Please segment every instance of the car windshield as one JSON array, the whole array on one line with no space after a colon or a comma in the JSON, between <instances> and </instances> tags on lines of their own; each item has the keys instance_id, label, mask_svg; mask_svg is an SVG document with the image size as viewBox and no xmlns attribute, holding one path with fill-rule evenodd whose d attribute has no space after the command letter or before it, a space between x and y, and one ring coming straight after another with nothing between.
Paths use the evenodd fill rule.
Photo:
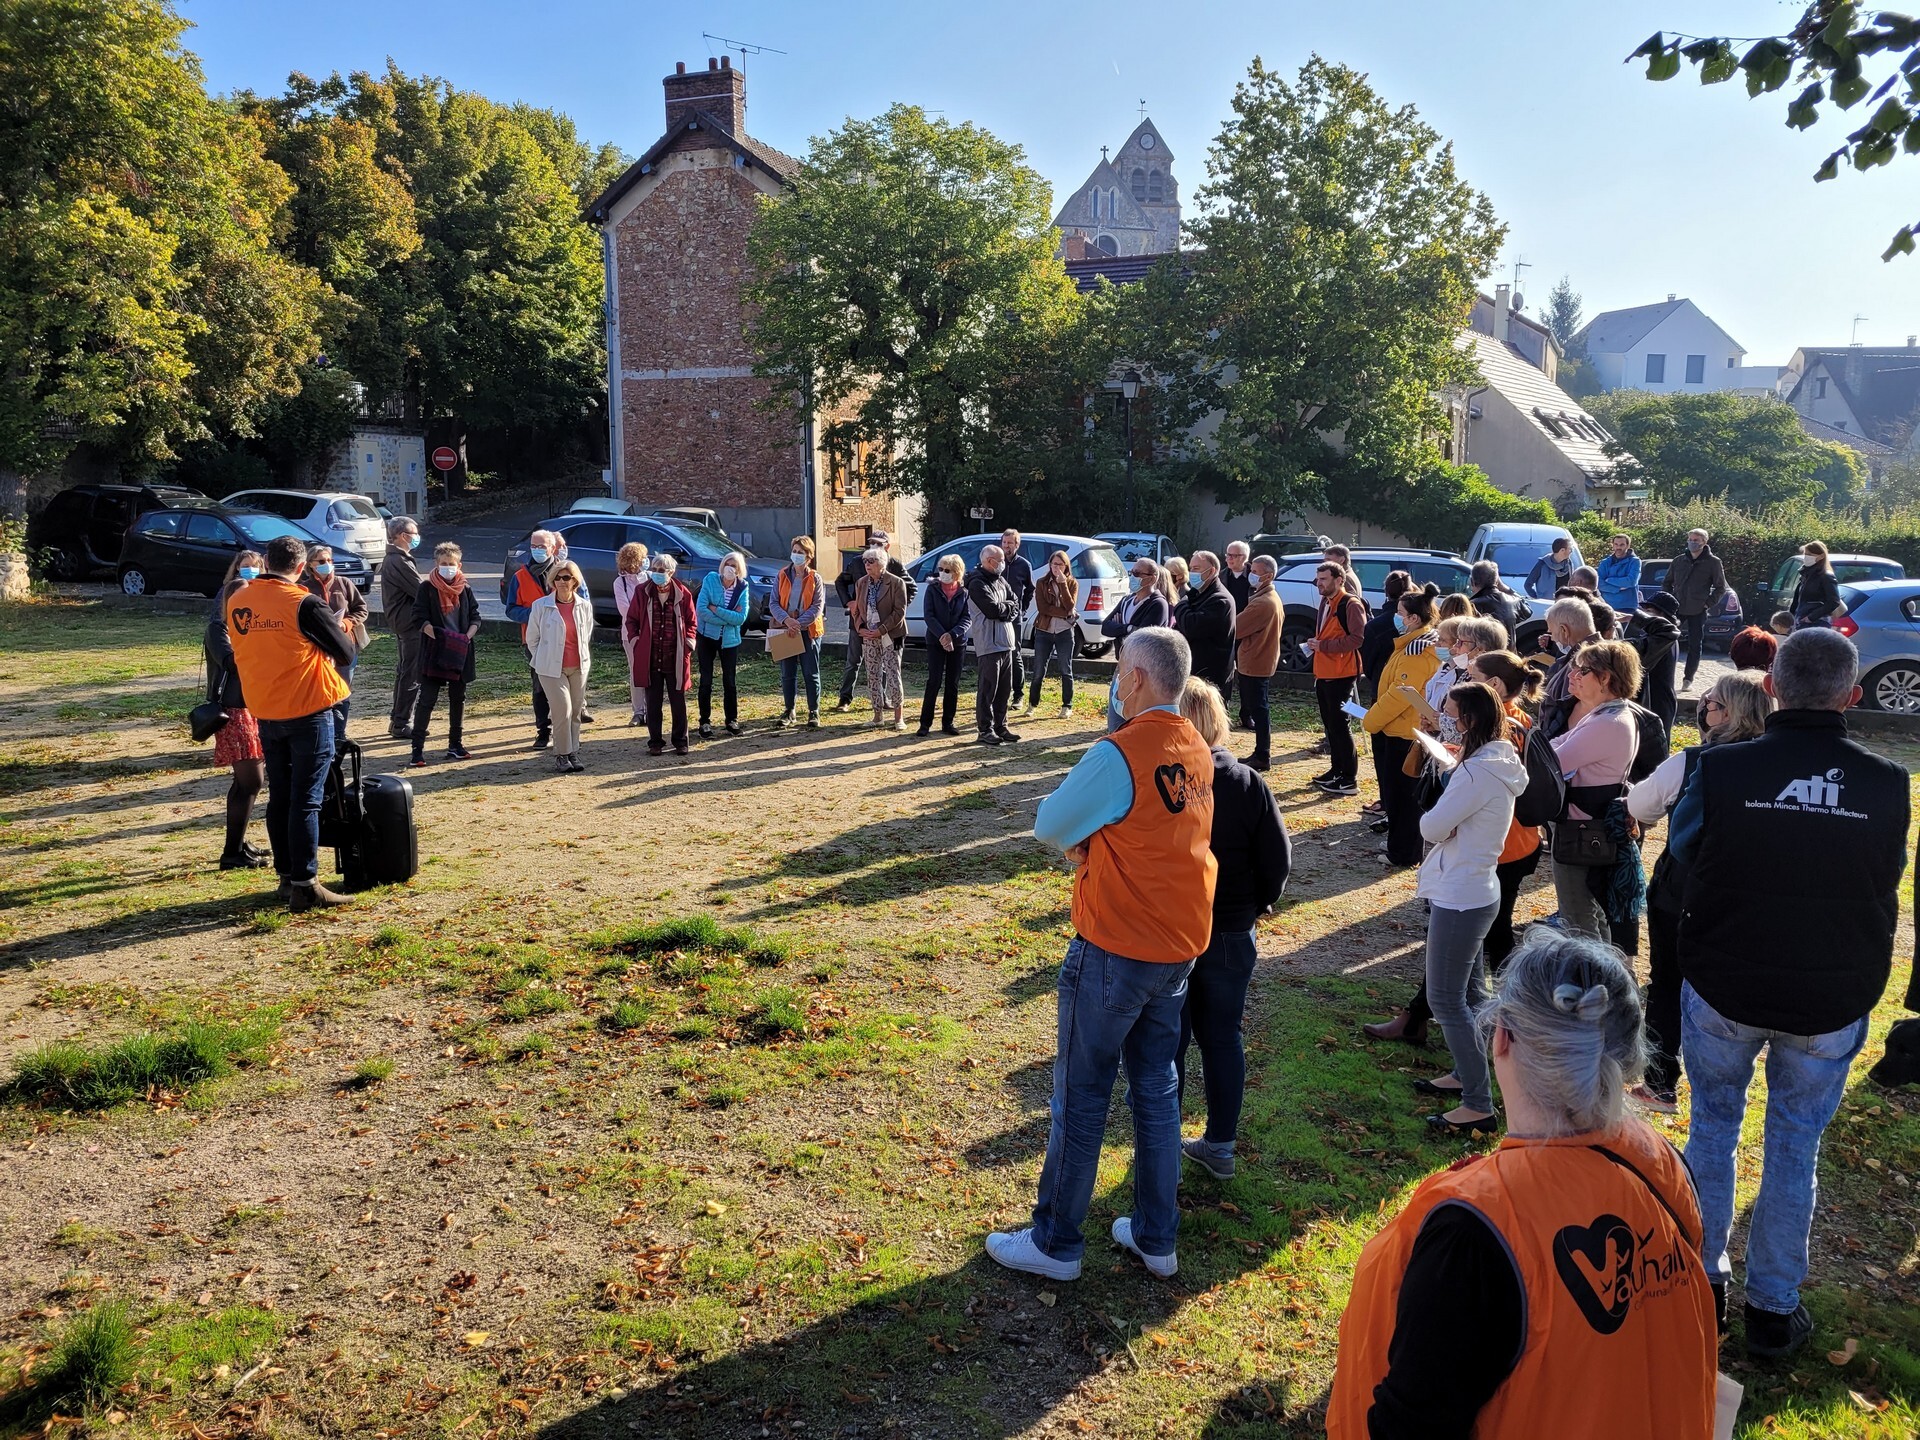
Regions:
<instances>
[{"instance_id":1,"label":"car windshield","mask_svg":"<svg viewBox=\"0 0 1920 1440\"><path fill-rule=\"evenodd\" d=\"M1099 579L1118 578L1123 572L1121 556L1112 546L1088 546L1072 558L1072 572L1079 579Z\"/></svg>"},{"instance_id":2,"label":"car windshield","mask_svg":"<svg viewBox=\"0 0 1920 1440\"><path fill-rule=\"evenodd\" d=\"M234 513L227 517L249 542L263 544L277 538L292 537L310 545L318 543L316 537L304 528L282 517L260 513Z\"/></svg>"},{"instance_id":3,"label":"car windshield","mask_svg":"<svg viewBox=\"0 0 1920 1440\"><path fill-rule=\"evenodd\" d=\"M718 560L738 549L743 555L748 553L729 539L702 526L678 525L670 526L670 533L677 539L683 542L690 554L699 559Z\"/></svg>"},{"instance_id":4,"label":"car windshield","mask_svg":"<svg viewBox=\"0 0 1920 1440\"><path fill-rule=\"evenodd\" d=\"M1112 543L1112 549L1120 560L1130 562L1143 556L1151 558L1155 556L1155 546L1151 538L1139 537L1115 539Z\"/></svg>"},{"instance_id":5,"label":"car windshield","mask_svg":"<svg viewBox=\"0 0 1920 1440\"><path fill-rule=\"evenodd\" d=\"M1507 542L1488 545L1482 558L1494 561L1503 573L1514 573L1529 570L1537 560L1550 552L1551 542Z\"/></svg>"},{"instance_id":6,"label":"car windshield","mask_svg":"<svg viewBox=\"0 0 1920 1440\"><path fill-rule=\"evenodd\" d=\"M372 503L366 499L358 496L350 496L334 502L331 508L335 520L344 520L349 518L361 520L379 520L379 515Z\"/></svg>"}]
</instances>

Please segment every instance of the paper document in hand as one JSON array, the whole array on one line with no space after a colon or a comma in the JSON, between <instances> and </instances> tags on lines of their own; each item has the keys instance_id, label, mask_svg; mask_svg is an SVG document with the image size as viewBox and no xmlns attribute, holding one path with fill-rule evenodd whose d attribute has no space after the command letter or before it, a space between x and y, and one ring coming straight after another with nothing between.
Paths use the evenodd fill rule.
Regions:
<instances>
[{"instance_id":1,"label":"paper document in hand","mask_svg":"<svg viewBox=\"0 0 1920 1440\"><path fill-rule=\"evenodd\" d=\"M1458 763L1456 758L1440 741L1423 731L1415 731L1413 738L1422 755L1424 761L1440 771L1448 771Z\"/></svg>"},{"instance_id":2,"label":"paper document in hand","mask_svg":"<svg viewBox=\"0 0 1920 1440\"><path fill-rule=\"evenodd\" d=\"M1341 709L1343 713L1354 719L1364 719L1366 712L1366 708L1350 700L1342 704Z\"/></svg>"}]
</instances>

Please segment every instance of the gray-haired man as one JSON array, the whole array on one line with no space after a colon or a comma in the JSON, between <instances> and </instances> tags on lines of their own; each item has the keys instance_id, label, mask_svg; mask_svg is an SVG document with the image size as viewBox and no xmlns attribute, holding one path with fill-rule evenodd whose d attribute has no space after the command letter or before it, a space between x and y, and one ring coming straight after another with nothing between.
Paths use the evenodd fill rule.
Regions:
<instances>
[{"instance_id":1,"label":"gray-haired man","mask_svg":"<svg viewBox=\"0 0 1920 1440\"><path fill-rule=\"evenodd\" d=\"M396 642L396 667L389 730L391 739L411 738L411 723L420 685L419 658L421 639L419 626L413 620L415 595L422 580L412 555L421 540L418 524L409 517L397 516L388 521L388 546L379 574L383 606L389 630Z\"/></svg>"}]
</instances>

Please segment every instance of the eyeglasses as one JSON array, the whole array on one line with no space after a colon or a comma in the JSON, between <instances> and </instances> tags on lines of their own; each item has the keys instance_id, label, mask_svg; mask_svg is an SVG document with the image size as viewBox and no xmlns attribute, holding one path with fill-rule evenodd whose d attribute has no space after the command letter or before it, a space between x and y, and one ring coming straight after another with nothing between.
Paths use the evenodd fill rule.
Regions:
<instances>
[{"instance_id":1,"label":"eyeglasses","mask_svg":"<svg viewBox=\"0 0 1920 1440\"><path fill-rule=\"evenodd\" d=\"M1709 710L1716 710L1726 714L1727 706L1714 697L1709 696L1702 699L1700 703L1700 708L1702 712Z\"/></svg>"}]
</instances>

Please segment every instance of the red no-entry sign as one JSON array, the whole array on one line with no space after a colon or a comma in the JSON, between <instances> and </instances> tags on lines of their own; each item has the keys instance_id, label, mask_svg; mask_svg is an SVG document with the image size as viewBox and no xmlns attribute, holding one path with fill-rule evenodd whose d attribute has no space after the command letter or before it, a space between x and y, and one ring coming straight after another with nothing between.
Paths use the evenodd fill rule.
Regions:
<instances>
[{"instance_id":1,"label":"red no-entry sign","mask_svg":"<svg viewBox=\"0 0 1920 1440\"><path fill-rule=\"evenodd\" d=\"M431 457L431 463L438 470L442 472L450 472L456 468L459 462L458 453L451 447L443 446L436 448Z\"/></svg>"}]
</instances>

